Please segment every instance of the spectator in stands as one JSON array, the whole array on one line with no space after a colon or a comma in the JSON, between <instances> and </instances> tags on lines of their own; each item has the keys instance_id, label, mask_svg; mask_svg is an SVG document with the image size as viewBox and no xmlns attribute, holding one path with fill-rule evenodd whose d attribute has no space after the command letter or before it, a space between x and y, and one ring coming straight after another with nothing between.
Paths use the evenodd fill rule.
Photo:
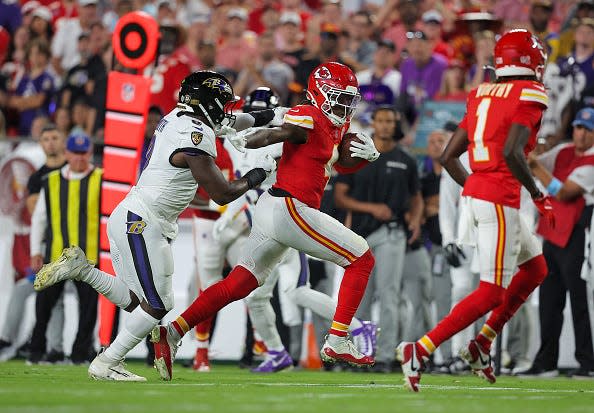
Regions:
<instances>
[{"instance_id":1,"label":"spectator in stands","mask_svg":"<svg viewBox=\"0 0 594 413\"><path fill-rule=\"evenodd\" d=\"M31 22L28 26L29 31L31 39L35 39L39 38L42 39L49 44L53 35L52 22L53 17L51 11L47 7L42 6L35 8L31 14L32 18Z\"/></svg>"},{"instance_id":2,"label":"spectator in stands","mask_svg":"<svg viewBox=\"0 0 594 413\"><path fill-rule=\"evenodd\" d=\"M448 67L444 74L439 92L435 97L435 100L456 101L465 102L467 94L465 83L466 83L464 65L462 61L455 59L451 59L448 63Z\"/></svg>"},{"instance_id":3,"label":"spectator in stands","mask_svg":"<svg viewBox=\"0 0 594 413\"><path fill-rule=\"evenodd\" d=\"M236 73L240 72L243 66L248 60L252 59L255 53L255 35L251 32L246 31L247 12L241 8L232 8L227 12L225 25L221 28L222 32L222 36L218 43L216 60L217 65L231 70Z\"/></svg>"},{"instance_id":4,"label":"spectator in stands","mask_svg":"<svg viewBox=\"0 0 594 413\"><path fill-rule=\"evenodd\" d=\"M445 42L442 37L442 28L443 16L436 10L430 10L422 14L421 20L423 24L423 31L426 35L428 40L433 46L433 53L438 54L449 60L454 57L454 51L451 45Z\"/></svg>"},{"instance_id":5,"label":"spectator in stands","mask_svg":"<svg viewBox=\"0 0 594 413\"><path fill-rule=\"evenodd\" d=\"M368 69L356 73L362 97L362 101L356 115L356 119L360 121L364 124L370 124L372 114L378 106L387 105L394 105L400 92L401 76L400 72L393 67L396 59L395 54L395 46L390 40L384 39L378 42L373 58L373 65Z\"/></svg>"},{"instance_id":6,"label":"spectator in stands","mask_svg":"<svg viewBox=\"0 0 594 413\"><path fill-rule=\"evenodd\" d=\"M475 44L474 61L468 72L468 82L467 90L471 90L477 87L484 82L489 82L493 81L495 77L493 71L494 63L493 59L495 43L495 36L493 32L486 30L475 34L473 39Z\"/></svg>"},{"instance_id":7,"label":"spectator in stands","mask_svg":"<svg viewBox=\"0 0 594 413\"><path fill-rule=\"evenodd\" d=\"M379 29L383 29L385 23L389 27L383 32L382 37L391 40L396 46L397 50L401 53L407 48L408 43L406 35L407 32L414 32L421 30L422 26L419 19L420 15L419 0L387 0L378 13L375 24ZM400 19L393 24L389 19L394 10L397 10ZM404 56L400 54L396 56L396 65L398 66Z\"/></svg>"},{"instance_id":8,"label":"spectator in stands","mask_svg":"<svg viewBox=\"0 0 594 413\"><path fill-rule=\"evenodd\" d=\"M594 18L587 17L579 20L574 33L575 46L570 55L558 62L560 74L571 80L568 82L571 101L562 109L561 118L559 124L559 129L556 133L549 136L547 143L548 147L553 147L568 136L571 131L570 123L578 109L578 103L585 91L589 96L593 96L592 88L594 88Z\"/></svg>"},{"instance_id":9,"label":"spectator in stands","mask_svg":"<svg viewBox=\"0 0 594 413\"><path fill-rule=\"evenodd\" d=\"M50 120L48 116L44 114L39 114L35 116L32 122L29 137L36 141L40 139L43 130L49 123L50 125Z\"/></svg>"},{"instance_id":10,"label":"spectator in stands","mask_svg":"<svg viewBox=\"0 0 594 413\"><path fill-rule=\"evenodd\" d=\"M66 73L62 87L60 99L60 106L72 108L75 102L81 98L85 99L90 96L86 91L86 87L89 82L92 86L93 79L89 77L88 62L91 56L90 41L90 32L84 32L79 35L78 42L78 50L80 57L79 63L74 66Z\"/></svg>"},{"instance_id":11,"label":"spectator in stands","mask_svg":"<svg viewBox=\"0 0 594 413\"><path fill-rule=\"evenodd\" d=\"M293 81L294 75L292 69L287 64L282 62L278 59L273 32L266 32L259 36L257 48L258 52L256 56L253 56L246 62L245 67L239 74L236 82L234 86L234 92L240 96L245 96L253 88L262 86L269 87L273 90L283 104L287 103L289 94L288 86Z\"/></svg>"},{"instance_id":12,"label":"spectator in stands","mask_svg":"<svg viewBox=\"0 0 594 413\"><path fill-rule=\"evenodd\" d=\"M402 62L401 69L402 79L400 91L401 107L405 112L407 119L412 123L422 105L426 100L433 99L440 89L443 75L447 67L447 61L441 56L433 53L431 44L427 39L426 35L422 31L406 32L407 44L407 49L410 55Z\"/></svg>"},{"instance_id":13,"label":"spectator in stands","mask_svg":"<svg viewBox=\"0 0 594 413\"><path fill-rule=\"evenodd\" d=\"M291 88L295 94L293 103L296 104L303 99L307 85L308 78L313 69L323 62L334 61L341 62L339 44L339 37L340 31L337 26L330 24L326 24L321 28L319 47L319 51L308 50L299 63L295 68L295 85Z\"/></svg>"},{"instance_id":14,"label":"spectator in stands","mask_svg":"<svg viewBox=\"0 0 594 413\"><path fill-rule=\"evenodd\" d=\"M537 231L544 239L543 252L549 271L539 290L540 333L541 345L531 368L522 374L552 377L558 375L559 341L563 324L563 313L567 296L569 292L575 340L575 357L580 367L569 375L594 377L594 359L590 319L588 305L590 292L585 281L580 276L584 259L585 231L591 224L592 212L594 204L594 108L584 108L577 114L573 123L573 142L563 145L559 145L539 156L529 156L529 165L533 173L546 188L552 200L556 223L554 227L541 220Z\"/></svg>"},{"instance_id":15,"label":"spectator in stands","mask_svg":"<svg viewBox=\"0 0 594 413\"><path fill-rule=\"evenodd\" d=\"M574 19L571 20L568 27L560 33L559 50L559 57L566 57L572 52L575 46L575 30L581 19L588 18L594 18L594 0L580 0L576 6L575 11Z\"/></svg>"},{"instance_id":16,"label":"spectator in stands","mask_svg":"<svg viewBox=\"0 0 594 413\"><path fill-rule=\"evenodd\" d=\"M72 127L71 118L71 113L68 107L59 107L54 114L56 129L65 136L69 134Z\"/></svg>"},{"instance_id":17,"label":"spectator in stands","mask_svg":"<svg viewBox=\"0 0 594 413\"><path fill-rule=\"evenodd\" d=\"M52 77L47 70L50 57L49 45L42 40L38 39L31 42L27 50L27 58L30 68L24 76L20 80L13 95L8 99L8 107L15 109L19 112L19 127L18 131L20 135L25 136L29 135L31 128L31 124L35 116L39 114L49 115L50 111L50 103L54 93L54 82Z\"/></svg>"},{"instance_id":18,"label":"spectator in stands","mask_svg":"<svg viewBox=\"0 0 594 413\"><path fill-rule=\"evenodd\" d=\"M352 15L347 24L347 28L349 36L349 40L346 48L341 55L343 62L352 68L355 72L359 72L368 68L373 64L374 54L377 47L376 43L371 40L373 26L371 16L368 12L361 10Z\"/></svg>"},{"instance_id":19,"label":"spectator in stands","mask_svg":"<svg viewBox=\"0 0 594 413\"><path fill-rule=\"evenodd\" d=\"M83 134L90 135L93 127L95 114L93 109L89 106L87 97L80 97L72 105L71 113L72 127L69 134Z\"/></svg>"},{"instance_id":20,"label":"spectator in stands","mask_svg":"<svg viewBox=\"0 0 594 413\"><path fill-rule=\"evenodd\" d=\"M80 55L77 47L78 39L81 33L90 31L92 23L98 21L97 8L98 0L78 0L77 6L78 16L71 18L59 20L56 25L56 31L51 45L52 55L52 64L56 72L61 75L69 70L80 62Z\"/></svg>"},{"instance_id":21,"label":"spectator in stands","mask_svg":"<svg viewBox=\"0 0 594 413\"><path fill-rule=\"evenodd\" d=\"M529 17L531 28L530 27L531 32L541 40L542 44L546 47L548 56L547 57L547 62L556 62L559 56L560 41L558 33L550 32L548 27L554 10L554 2L551 0L532 0Z\"/></svg>"},{"instance_id":22,"label":"spectator in stands","mask_svg":"<svg viewBox=\"0 0 594 413\"><path fill-rule=\"evenodd\" d=\"M174 52L174 56L180 60L184 60L192 72L203 69L203 67L199 57L199 49L201 42L205 40L207 36L207 32L210 19L208 15L200 14L191 16L185 43Z\"/></svg>"},{"instance_id":23,"label":"spectator in stands","mask_svg":"<svg viewBox=\"0 0 594 413\"><path fill-rule=\"evenodd\" d=\"M280 39L279 49L281 54L281 60L286 63L292 68L295 69L305 54L304 41L304 35L301 29L301 18L298 13L285 11L281 14L279 22L280 24L278 31Z\"/></svg>"},{"instance_id":24,"label":"spectator in stands","mask_svg":"<svg viewBox=\"0 0 594 413\"><path fill-rule=\"evenodd\" d=\"M352 212L352 230L358 234L365 237L376 259L374 274L371 278L357 314L359 319L371 319L371 305L376 295L379 299L380 317L378 325L382 332L378 339L378 348L375 356L376 362L374 370L380 372L391 372L394 358L394 348L399 338L397 327L397 314L400 301L400 288L407 240L406 235L407 230L412 231L411 242L419 238L423 206L418 177L416 162L398 146L394 138L396 127L397 114L392 107L380 107L374 112L372 125L374 142L380 154L380 158L369 166L353 174L339 176L336 181L334 194L336 206ZM405 218L410 211L409 219Z\"/></svg>"},{"instance_id":25,"label":"spectator in stands","mask_svg":"<svg viewBox=\"0 0 594 413\"><path fill-rule=\"evenodd\" d=\"M77 245L84 249L89 260L98 262L99 246L99 206L102 170L90 163L92 152L92 143L87 135L70 135L66 143L66 153L67 165L48 174L44 180L40 194L33 213L31 232L31 265L34 271L38 271L43 264L57 259L65 247L72 244ZM79 300L79 318L78 331L72 348L71 361L76 364L86 363L95 356L93 334L97 316L97 292L86 283L74 281ZM61 282L38 293L36 303L36 321L31 342L31 353L28 359L28 363L35 364L41 360L45 347L45 335L51 310L63 291L65 282ZM41 243L45 232L47 242L45 258L42 254ZM61 197L61 188L66 188L68 193L76 195ZM68 210L68 219L64 219L64 212Z\"/></svg>"}]
</instances>

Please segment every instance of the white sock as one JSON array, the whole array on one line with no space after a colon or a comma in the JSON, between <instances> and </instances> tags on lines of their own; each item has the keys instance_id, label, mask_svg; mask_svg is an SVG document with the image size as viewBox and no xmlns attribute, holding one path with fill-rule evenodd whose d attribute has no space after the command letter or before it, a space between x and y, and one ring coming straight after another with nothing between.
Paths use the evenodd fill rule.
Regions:
<instances>
[{"instance_id":1,"label":"white sock","mask_svg":"<svg viewBox=\"0 0 594 413\"><path fill-rule=\"evenodd\" d=\"M333 346L341 343L348 339L347 338L346 336L340 336L332 334L328 334L328 336L327 340L329 344Z\"/></svg>"},{"instance_id":2,"label":"white sock","mask_svg":"<svg viewBox=\"0 0 594 413\"><path fill-rule=\"evenodd\" d=\"M115 363L123 359L129 351L142 341L159 322L159 320L154 318L143 310L139 305L135 310L131 312L126 321L123 329L118 334L114 341L105 351L103 355L107 360Z\"/></svg>"},{"instance_id":3,"label":"white sock","mask_svg":"<svg viewBox=\"0 0 594 413\"><path fill-rule=\"evenodd\" d=\"M349 327L349 331L352 331L362 327L363 326L362 321L355 317L354 316Z\"/></svg>"},{"instance_id":4,"label":"white sock","mask_svg":"<svg viewBox=\"0 0 594 413\"><path fill-rule=\"evenodd\" d=\"M328 295L313 289L307 286L303 286L295 289L291 295L297 304L303 307L308 308L313 312L322 317L330 321L332 321L336 310L337 302ZM349 331L362 327L361 321L354 317L349 327Z\"/></svg>"},{"instance_id":5,"label":"white sock","mask_svg":"<svg viewBox=\"0 0 594 413\"><path fill-rule=\"evenodd\" d=\"M277 351L282 351L284 348L276 326L276 316L269 300L247 300L249 312L254 328L261 337L268 350Z\"/></svg>"},{"instance_id":6,"label":"white sock","mask_svg":"<svg viewBox=\"0 0 594 413\"><path fill-rule=\"evenodd\" d=\"M103 272L96 268L94 268L86 274L81 274L81 281L85 282L95 289L99 293L103 295L120 308L126 308L131 304L132 300L130 296L130 291L128 287L119 277Z\"/></svg>"}]
</instances>

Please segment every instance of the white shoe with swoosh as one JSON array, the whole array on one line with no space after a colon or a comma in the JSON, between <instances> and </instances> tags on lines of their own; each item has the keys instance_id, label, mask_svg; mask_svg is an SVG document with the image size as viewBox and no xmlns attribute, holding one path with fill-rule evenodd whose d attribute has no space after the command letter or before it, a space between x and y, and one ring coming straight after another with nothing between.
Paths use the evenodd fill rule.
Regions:
<instances>
[{"instance_id":1,"label":"white shoe with swoosh","mask_svg":"<svg viewBox=\"0 0 594 413\"><path fill-rule=\"evenodd\" d=\"M410 391L417 392L419 391L419 386L421 375L421 371L423 367L423 362L421 358L417 353L414 342L401 342L396 349L396 359L401 363L405 384Z\"/></svg>"}]
</instances>

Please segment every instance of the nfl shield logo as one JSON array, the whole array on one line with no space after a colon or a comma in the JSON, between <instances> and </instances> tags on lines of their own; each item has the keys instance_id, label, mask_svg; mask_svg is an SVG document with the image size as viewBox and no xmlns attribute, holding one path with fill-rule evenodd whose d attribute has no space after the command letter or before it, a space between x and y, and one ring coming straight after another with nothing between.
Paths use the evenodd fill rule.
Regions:
<instances>
[{"instance_id":1,"label":"nfl shield logo","mask_svg":"<svg viewBox=\"0 0 594 413\"><path fill-rule=\"evenodd\" d=\"M134 99L135 95L135 87L133 84L129 83L124 83L122 86L121 93L121 97L124 102L130 102Z\"/></svg>"}]
</instances>

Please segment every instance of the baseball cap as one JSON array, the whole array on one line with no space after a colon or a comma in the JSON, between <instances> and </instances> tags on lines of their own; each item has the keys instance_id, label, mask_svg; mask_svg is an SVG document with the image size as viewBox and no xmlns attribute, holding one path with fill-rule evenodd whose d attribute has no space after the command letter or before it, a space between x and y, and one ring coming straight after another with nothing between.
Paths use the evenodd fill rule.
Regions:
<instances>
[{"instance_id":1,"label":"baseball cap","mask_svg":"<svg viewBox=\"0 0 594 413\"><path fill-rule=\"evenodd\" d=\"M34 11L34 10L40 6L39 2L35 0L32 0L23 5L21 9L21 12L23 16L28 14Z\"/></svg>"},{"instance_id":2,"label":"baseball cap","mask_svg":"<svg viewBox=\"0 0 594 413\"><path fill-rule=\"evenodd\" d=\"M39 6L32 11L31 15L35 17L38 17L47 22L51 22L53 17L52 13L51 13L50 9L44 6Z\"/></svg>"},{"instance_id":3,"label":"baseball cap","mask_svg":"<svg viewBox=\"0 0 594 413\"><path fill-rule=\"evenodd\" d=\"M97 5L98 1L99 0L78 0L78 4L83 7L85 6L92 5Z\"/></svg>"},{"instance_id":4,"label":"baseball cap","mask_svg":"<svg viewBox=\"0 0 594 413\"><path fill-rule=\"evenodd\" d=\"M387 48L388 49L393 52L396 50L396 46L395 45L391 40L387 39L380 39L382 40L378 41L377 46L378 48L383 47Z\"/></svg>"},{"instance_id":5,"label":"baseball cap","mask_svg":"<svg viewBox=\"0 0 594 413\"><path fill-rule=\"evenodd\" d=\"M572 126L582 126L591 131L594 131L594 108L587 107L580 110L577 114L575 119L572 123Z\"/></svg>"},{"instance_id":6,"label":"baseball cap","mask_svg":"<svg viewBox=\"0 0 594 413\"><path fill-rule=\"evenodd\" d=\"M541 7L552 10L554 7L553 1L551 0L532 0L531 5L532 3L532 7Z\"/></svg>"},{"instance_id":7,"label":"baseball cap","mask_svg":"<svg viewBox=\"0 0 594 413\"><path fill-rule=\"evenodd\" d=\"M91 142L90 138L86 135L81 133L82 134L74 134L70 135L67 139L66 145L66 149L71 152L78 153L84 153L88 152L91 146Z\"/></svg>"},{"instance_id":8,"label":"baseball cap","mask_svg":"<svg viewBox=\"0 0 594 413\"><path fill-rule=\"evenodd\" d=\"M229 10L227 14L227 18L231 19L232 18L238 18L243 21L247 20L247 13L245 9L241 8L233 8Z\"/></svg>"},{"instance_id":9,"label":"baseball cap","mask_svg":"<svg viewBox=\"0 0 594 413\"><path fill-rule=\"evenodd\" d=\"M295 12L286 11L281 14L281 15L279 20L280 24L284 24L291 23L296 25L299 26L301 25L301 18L299 14Z\"/></svg>"},{"instance_id":10,"label":"baseball cap","mask_svg":"<svg viewBox=\"0 0 594 413\"><path fill-rule=\"evenodd\" d=\"M442 14L438 12L439 11L433 9L423 13L422 17L422 21L425 23L431 23L429 22L441 24L443 20Z\"/></svg>"}]
</instances>

